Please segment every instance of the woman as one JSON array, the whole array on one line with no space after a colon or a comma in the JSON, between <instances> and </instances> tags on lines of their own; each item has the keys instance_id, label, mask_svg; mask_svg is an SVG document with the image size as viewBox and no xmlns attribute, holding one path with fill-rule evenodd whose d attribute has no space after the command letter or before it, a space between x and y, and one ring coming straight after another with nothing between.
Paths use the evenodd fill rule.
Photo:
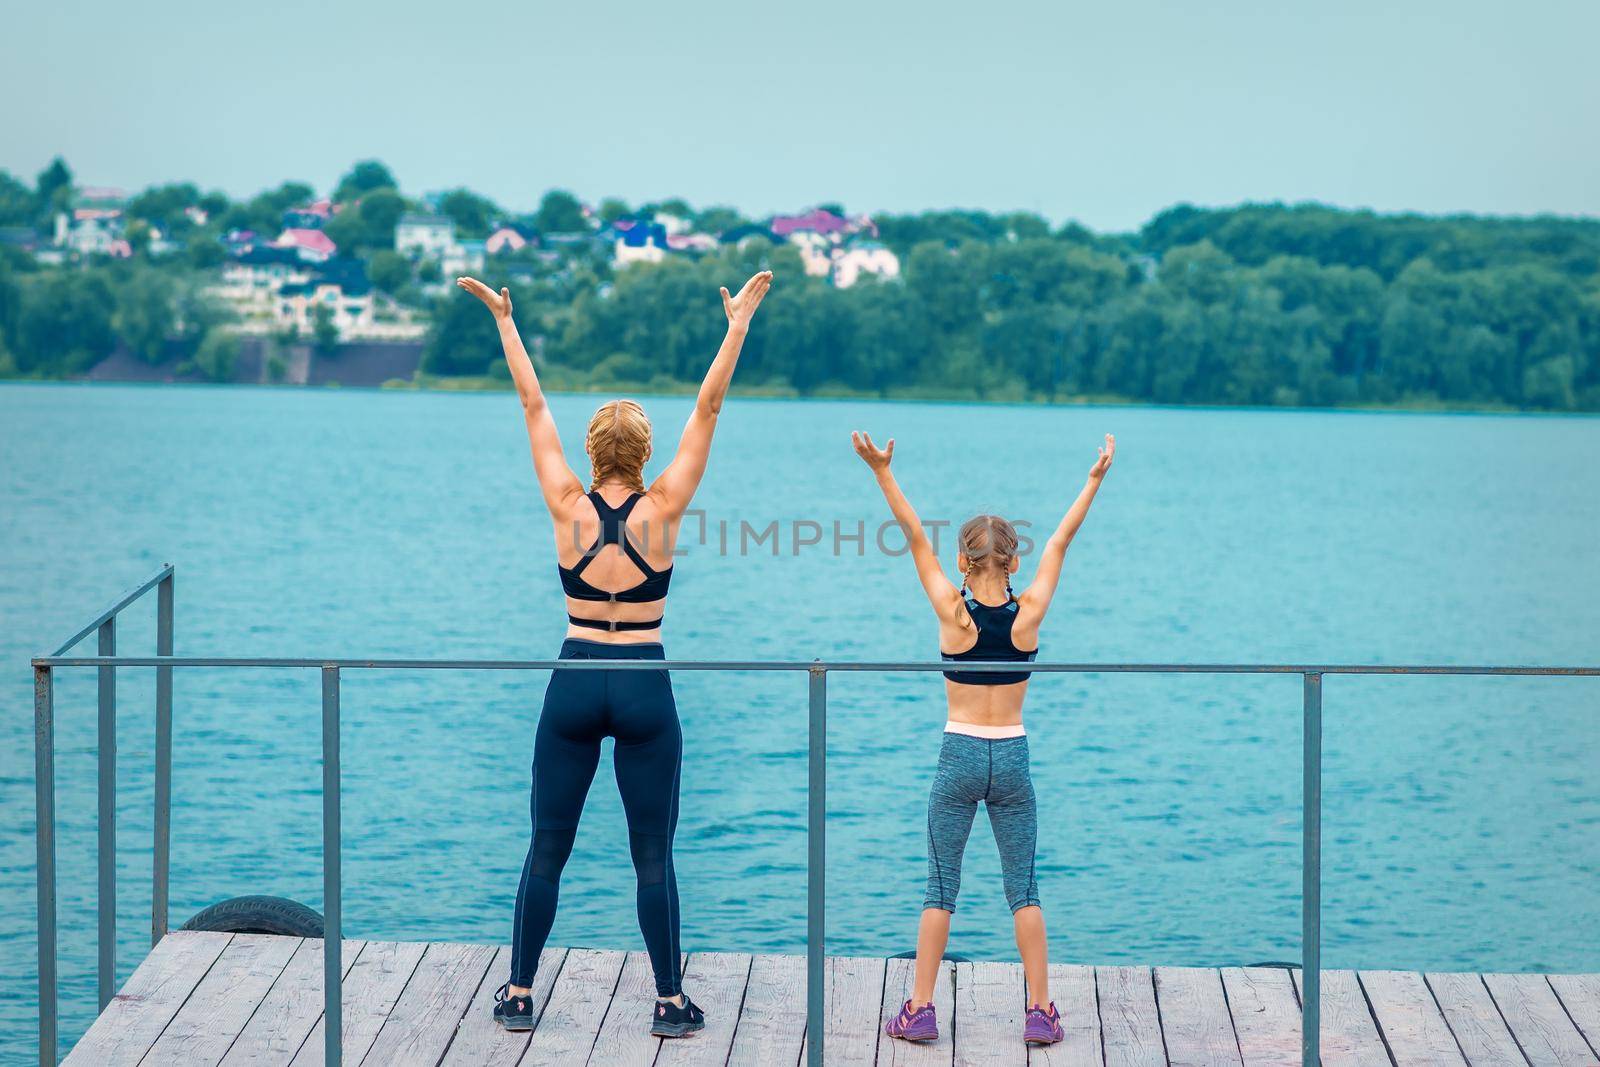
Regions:
<instances>
[{"instance_id":1,"label":"woman","mask_svg":"<svg viewBox=\"0 0 1600 1067\"><path fill-rule=\"evenodd\" d=\"M1003 878L1029 993L1023 1039L1030 1044L1051 1044L1063 1038L1058 1011L1048 997L1046 932L1034 874L1036 811L1021 711L1030 673L966 671L945 670L948 720L928 805L928 884L920 920L913 994L883 1029L891 1037L924 1042L938 1037L933 995L959 887L962 858L978 803L983 801L999 848ZM960 590L945 576L916 513L889 470L895 441L878 450L867 434L852 433L854 449L871 468L897 522L904 531L921 583L939 621L941 657L948 661L1030 662L1036 658L1039 630L1058 585L1067 549L1080 527L1112 461L1116 442L1108 433L1081 492L1043 548L1033 582L1019 595L1013 595L1010 578L1019 568L1017 533L1011 523L995 515L979 515L961 526L957 562L964 579Z\"/></svg>"},{"instance_id":2,"label":"woman","mask_svg":"<svg viewBox=\"0 0 1600 1067\"><path fill-rule=\"evenodd\" d=\"M664 660L660 631L678 525L704 474L716 424L752 317L770 287L772 275L765 270L752 277L735 296L720 290L729 326L681 437L676 455L647 490L641 478L652 447L650 423L637 402L616 399L601 406L588 425L586 448L593 472L588 492L566 462L553 416L514 323L509 290L494 291L474 278L460 277L456 284L483 302L493 314L525 417L536 475L554 526L558 566L570 623L559 658L578 660ZM532 809L533 835L516 898L510 980L497 992L494 1016L507 1030L530 1030L534 1021L530 986L555 915L560 875L571 850L604 736L615 738L614 763L637 879L637 912L659 995L652 1010L651 1033L674 1038L704 1028L704 1014L681 990L678 899L671 852L678 810L681 734L669 677L664 670L552 671L534 741Z\"/></svg>"}]
</instances>

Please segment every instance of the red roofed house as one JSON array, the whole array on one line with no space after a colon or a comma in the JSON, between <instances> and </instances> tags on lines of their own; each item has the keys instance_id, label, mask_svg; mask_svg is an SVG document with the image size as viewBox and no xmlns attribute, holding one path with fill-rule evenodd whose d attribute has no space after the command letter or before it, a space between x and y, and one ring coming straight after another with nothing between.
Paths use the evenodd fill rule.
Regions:
<instances>
[{"instance_id":1,"label":"red roofed house","mask_svg":"<svg viewBox=\"0 0 1600 1067\"><path fill-rule=\"evenodd\" d=\"M852 235L865 232L876 238L877 229L868 216L847 218L822 208L816 208L804 214L774 217L770 224L771 234L796 246L799 250L806 274L825 278L832 272L834 259L845 239Z\"/></svg>"},{"instance_id":2,"label":"red roofed house","mask_svg":"<svg viewBox=\"0 0 1600 1067\"><path fill-rule=\"evenodd\" d=\"M123 239L125 194L120 190L102 187L86 187L74 191L71 214L62 211L56 218L54 244L80 255L108 255L124 259L131 253Z\"/></svg>"},{"instance_id":3,"label":"red roofed house","mask_svg":"<svg viewBox=\"0 0 1600 1067\"><path fill-rule=\"evenodd\" d=\"M338 246L321 230L304 228L291 228L283 231L274 243L278 247L294 248L302 260L308 262L324 262L332 258Z\"/></svg>"},{"instance_id":4,"label":"red roofed house","mask_svg":"<svg viewBox=\"0 0 1600 1067\"><path fill-rule=\"evenodd\" d=\"M490 255L496 255L504 252L508 253L518 251L526 246L527 240L515 229L509 226L502 226L489 235L485 242L485 252Z\"/></svg>"},{"instance_id":5,"label":"red roofed house","mask_svg":"<svg viewBox=\"0 0 1600 1067\"><path fill-rule=\"evenodd\" d=\"M775 236L786 238L797 232L812 232L824 236L846 233L852 229L852 224L849 220L820 208L800 215L774 217L771 224L771 230Z\"/></svg>"}]
</instances>

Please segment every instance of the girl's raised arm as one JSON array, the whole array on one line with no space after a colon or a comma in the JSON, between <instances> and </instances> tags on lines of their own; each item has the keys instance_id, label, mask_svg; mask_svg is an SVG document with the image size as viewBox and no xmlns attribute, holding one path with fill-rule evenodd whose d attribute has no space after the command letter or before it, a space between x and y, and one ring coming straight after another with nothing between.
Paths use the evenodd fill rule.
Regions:
<instances>
[{"instance_id":1,"label":"girl's raised arm","mask_svg":"<svg viewBox=\"0 0 1600 1067\"><path fill-rule=\"evenodd\" d=\"M511 300L508 288L502 288L498 294L483 283L471 277L458 277L457 285L484 303L494 316L501 340L505 357L523 407L536 476L551 515L561 520L572 499L584 493L582 483L566 461L555 423L531 362L513 321Z\"/></svg>"},{"instance_id":2,"label":"girl's raised arm","mask_svg":"<svg viewBox=\"0 0 1600 1067\"><path fill-rule=\"evenodd\" d=\"M942 623L959 625L959 618L964 609L959 591L944 573L922 526L918 514L899 486L890 468L895 440L889 439L883 449L878 449L866 432L853 431L851 437L854 450L872 470L894 517L902 529L926 595Z\"/></svg>"},{"instance_id":3,"label":"girl's raised arm","mask_svg":"<svg viewBox=\"0 0 1600 1067\"><path fill-rule=\"evenodd\" d=\"M1064 557L1069 546L1081 526L1114 458L1115 440L1113 435L1108 433L1081 491L1043 547L1034 579L1027 589L1018 597L1019 609L1029 621L1035 624L1043 617L1057 589L1064 564ZM1024 625L1024 618L1019 617L1018 626Z\"/></svg>"},{"instance_id":4,"label":"girl's raised arm","mask_svg":"<svg viewBox=\"0 0 1600 1067\"><path fill-rule=\"evenodd\" d=\"M667 515L680 516L688 507L704 475L717 422L752 318L770 287L773 277L771 271L761 271L749 279L736 296L730 296L726 287L720 290L728 325L726 335L704 379L694 408L685 427L675 456L650 487L650 494L657 497Z\"/></svg>"}]
</instances>

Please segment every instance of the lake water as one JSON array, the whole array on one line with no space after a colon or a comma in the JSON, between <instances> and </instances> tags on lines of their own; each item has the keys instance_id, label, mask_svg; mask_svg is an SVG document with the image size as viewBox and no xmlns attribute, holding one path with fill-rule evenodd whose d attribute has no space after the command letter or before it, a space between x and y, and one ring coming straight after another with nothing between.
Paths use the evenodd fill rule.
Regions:
<instances>
[{"instance_id":1,"label":"lake water","mask_svg":"<svg viewBox=\"0 0 1600 1067\"><path fill-rule=\"evenodd\" d=\"M991 509L1048 530L1078 490L1102 432L1118 434L1117 463L1069 559L1061 593L1042 633L1042 659L1080 661L1594 664L1600 657L1600 419L735 400L728 406L702 493L709 543L686 537L668 613L667 652L676 658L934 658L936 634L909 562L871 544L886 509L846 437L856 427L898 439L896 471L925 518L955 521ZM553 655L565 628L551 544L515 401L506 395L208 388L6 385L0 396L0 818L0 1026L8 1056L29 1060L36 998L30 655L48 650L161 560L178 564L177 651L197 655L521 658ZM1325 963L1334 966L1600 971L1600 684L1590 679L1328 678L1325 693ZM1037 870L1056 960L1220 965L1299 958L1300 678L1038 676L1026 711L1042 820ZM531 750L543 675L347 672L343 691L345 932L352 937L505 941L522 854ZM686 739L678 861L685 949L804 950L806 679L801 675L680 675L674 678ZM320 908L319 682L315 671L177 671L172 910L175 925L217 898L280 893ZM829 950L880 955L912 948L925 868L922 816L945 713L938 676L843 674L830 679ZM63 1044L94 1014L94 674L63 670L56 696ZM552 943L639 948L626 839L608 760L603 760L566 879ZM141 957L148 933L152 671L121 674L119 977ZM978 819L951 950L994 959L1014 954L992 837ZM558 397L553 403L572 457L597 397ZM665 461L690 401L648 399ZM123 651L153 649L153 602L122 623ZM739 552L739 525L776 522L780 539ZM796 522L821 528L822 544L794 549ZM866 522L867 550L832 543Z\"/></svg>"}]
</instances>

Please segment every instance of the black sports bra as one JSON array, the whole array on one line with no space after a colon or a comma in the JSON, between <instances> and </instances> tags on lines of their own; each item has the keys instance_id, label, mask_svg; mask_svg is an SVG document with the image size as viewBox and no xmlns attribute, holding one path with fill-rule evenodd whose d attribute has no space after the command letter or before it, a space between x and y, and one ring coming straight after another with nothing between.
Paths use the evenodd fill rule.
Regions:
<instances>
[{"instance_id":1,"label":"black sports bra","mask_svg":"<svg viewBox=\"0 0 1600 1067\"><path fill-rule=\"evenodd\" d=\"M557 565L565 595L576 600L622 603L648 603L663 600L667 595L672 573L672 566L659 571L652 568L627 537L625 522L642 494L634 493L617 508L610 507L598 492L587 493L600 519L600 532L595 542L586 549L577 564L570 568ZM642 581L628 589L612 592L596 588L582 577L583 571L604 546L616 544L642 574ZM580 627L611 631L635 631L655 629L661 625L661 617L648 621L625 621L582 618L569 613L569 622Z\"/></svg>"},{"instance_id":2,"label":"black sports bra","mask_svg":"<svg viewBox=\"0 0 1600 1067\"><path fill-rule=\"evenodd\" d=\"M1038 649L1024 651L1016 648L1011 637L1018 607L1015 599L998 606L983 605L967 594L963 599L977 631L977 640L971 649L958 653L941 652L941 658L947 661L987 662L1002 661L1031 662L1036 658ZM943 675L950 681L969 685L992 686L1028 681L1031 672L989 672L946 670Z\"/></svg>"}]
</instances>

